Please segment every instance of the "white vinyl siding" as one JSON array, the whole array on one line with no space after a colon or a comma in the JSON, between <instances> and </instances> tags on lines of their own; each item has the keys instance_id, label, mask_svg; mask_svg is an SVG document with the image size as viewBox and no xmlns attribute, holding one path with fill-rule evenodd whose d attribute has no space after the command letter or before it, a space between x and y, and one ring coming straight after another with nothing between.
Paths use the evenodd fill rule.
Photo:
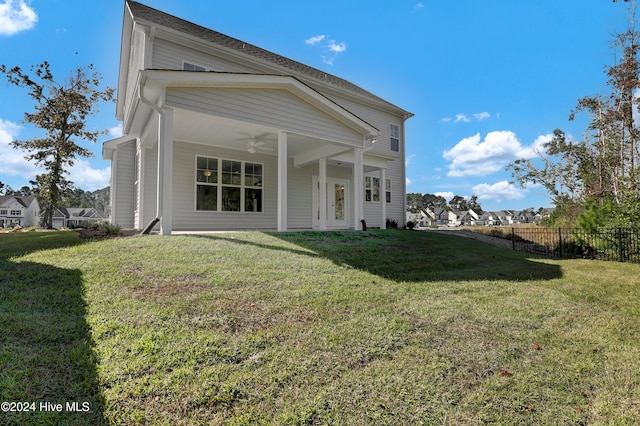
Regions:
<instances>
[{"instance_id":1,"label":"white vinyl siding","mask_svg":"<svg viewBox=\"0 0 640 426\"><path fill-rule=\"evenodd\" d=\"M255 89L251 90L218 88L214 89L192 88L171 88L167 90L166 103L170 106L214 115L226 118L245 121L256 124L279 128L283 130L324 139L358 146L362 145L362 136L347 126L338 122L332 117L319 110L314 108L306 102L286 90L268 89Z\"/></svg>"},{"instance_id":2,"label":"white vinyl siding","mask_svg":"<svg viewBox=\"0 0 640 426\"><path fill-rule=\"evenodd\" d=\"M241 66L234 62L225 60L219 57L206 54L199 50L190 47L186 47L165 39L156 38L154 42L154 50L152 64L152 69L180 70L184 69L182 65L186 62L204 67L209 70L225 72L256 72L256 68Z\"/></svg>"},{"instance_id":3,"label":"white vinyl siding","mask_svg":"<svg viewBox=\"0 0 640 426\"><path fill-rule=\"evenodd\" d=\"M136 226L140 229L144 229L157 215L157 165L158 160L157 153L157 144L153 148L143 149L141 157L144 165L141 170L144 175L141 198L143 200L141 222Z\"/></svg>"},{"instance_id":4,"label":"white vinyl siding","mask_svg":"<svg viewBox=\"0 0 640 426\"><path fill-rule=\"evenodd\" d=\"M275 156L174 141L173 230L258 229L275 229L277 224L277 161ZM391 185L392 202L386 204L386 216L403 224L405 219L404 206L406 179L404 168L405 146L403 122L405 118L392 107L369 100L359 101L357 95L342 95L340 89L332 88L292 71L217 46L207 47L205 41L195 41L164 31L160 27L152 43L153 51L145 52L144 33L135 31L132 41L134 45L129 70L126 101L130 100L139 69L182 70L187 63L219 72L267 74L274 75L293 75L379 130L378 142L371 152L398 157L387 163L386 176ZM285 89L194 88L167 88L165 102L169 106L249 123L353 146L362 146L362 135L348 126ZM236 159L243 162L257 162L263 164L265 186L263 192L262 213L199 211L195 210L194 160L196 156ZM312 225L312 177L319 174L317 163L301 168L293 167L293 159L288 159L288 229L310 229ZM144 165L140 170L143 176L141 217L135 218L136 225L143 228L156 214L157 146L146 150L141 160ZM350 167L328 166L327 176L349 180L349 226L353 226L353 173ZM125 160L129 148L119 146L113 164L120 163L112 176L114 186L125 181L128 166L126 161L133 162L133 151L129 160ZM364 213L368 226L380 226L382 202L364 204ZM117 211L113 211L113 217L122 217L127 196L132 220L133 194L125 195L127 189L119 185ZM399 123L398 152L392 151L390 123ZM380 200L385 202L386 182L380 182ZM368 168L371 176L380 176L378 172ZM133 193L133 179L130 184Z\"/></svg>"},{"instance_id":5,"label":"white vinyl siding","mask_svg":"<svg viewBox=\"0 0 640 426\"><path fill-rule=\"evenodd\" d=\"M251 154L247 152L184 142L174 141L174 148L173 217L173 227L175 231L186 230L223 230L246 229L275 229L277 216L277 164L276 157L258 154ZM200 211L195 208L196 202L196 195L195 180L196 166L194 159L198 157L225 158L248 163L259 163L263 165L263 177L264 181L262 213L235 211Z\"/></svg>"},{"instance_id":6,"label":"white vinyl siding","mask_svg":"<svg viewBox=\"0 0 640 426\"><path fill-rule=\"evenodd\" d=\"M390 123L403 123L402 118L386 112L374 109L353 101L333 96L328 96L333 100L364 120L380 130L380 136L371 152L380 154L397 156L397 160L387 161L386 178L391 180L392 203L386 204L386 216L397 221L400 226L406 222L405 211L406 177L404 164L405 152L404 130L401 124L399 130L399 152L391 151L390 140ZM376 227L381 226L380 220L381 210L380 203L365 203L364 210L367 226ZM379 173L375 172L366 174L379 177Z\"/></svg>"},{"instance_id":7,"label":"white vinyl siding","mask_svg":"<svg viewBox=\"0 0 640 426\"><path fill-rule=\"evenodd\" d=\"M319 176L319 171L318 164L314 164L300 168L294 168L292 161L289 161L288 178L288 228L293 230L300 229L311 229L313 225L312 194L313 176ZM327 166L327 178L343 179L348 181L347 207L348 219L348 226L353 228L353 201L354 197L353 188L353 180L351 168L334 166Z\"/></svg>"},{"instance_id":8,"label":"white vinyl siding","mask_svg":"<svg viewBox=\"0 0 640 426\"><path fill-rule=\"evenodd\" d=\"M128 142L120 145L116 151L115 167L116 169L112 176L114 180L113 185L113 189L115 197L115 211L112 211L112 221L123 228L134 228L134 183L135 142Z\"/></svg>"}]
</instances>

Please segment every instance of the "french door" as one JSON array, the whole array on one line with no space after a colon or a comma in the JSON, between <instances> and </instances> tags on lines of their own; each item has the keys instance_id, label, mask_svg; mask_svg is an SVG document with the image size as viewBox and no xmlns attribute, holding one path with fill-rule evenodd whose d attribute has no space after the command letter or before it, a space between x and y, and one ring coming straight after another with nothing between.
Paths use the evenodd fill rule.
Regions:
<instances>
[{"instance_id":1,"label":"french door","mask_svg":"<svg viewBox=\"0 0 640 426\"><path fill-rule=\"evenodd\" d=\"M327 228L344 228L348 227L348 205L347 201L348 193L348 181L343 179L327 178L327 199L326 206ZM320 188L319 177L313 176L313 228L320 228L320 211L321 205L319 188Z\"/></svg>"}]
</instances>

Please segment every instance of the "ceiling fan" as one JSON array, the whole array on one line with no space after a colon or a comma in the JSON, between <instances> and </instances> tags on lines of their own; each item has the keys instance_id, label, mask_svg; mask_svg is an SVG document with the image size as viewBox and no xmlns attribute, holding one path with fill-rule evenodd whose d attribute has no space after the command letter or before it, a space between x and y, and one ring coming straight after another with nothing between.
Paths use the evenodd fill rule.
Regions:
<instances>
[{"instance_id":1,"label":"ceiling fan","mask_svg":"<svg viewBox=\"0 0 640 426\"><path fill-rule=\"evenodd\" d=\"M273 135L267 132L257 135L252 135L245 133L240 133L248 137L237 139L239 141L247 141L246 148L249 153L253 154L257 152L273 152L274 149L265 145L265 141L269 141L269 139L273 139Z\"/></svg>"}]
</instances>

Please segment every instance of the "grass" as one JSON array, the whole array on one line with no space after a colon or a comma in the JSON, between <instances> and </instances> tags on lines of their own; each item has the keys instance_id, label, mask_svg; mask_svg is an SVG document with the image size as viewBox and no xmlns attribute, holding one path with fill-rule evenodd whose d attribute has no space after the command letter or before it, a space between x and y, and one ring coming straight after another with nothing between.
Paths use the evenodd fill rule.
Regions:
<instances>
[{"instance_id":1,"label":"grass","mask_svg":"<svg viewBox=\"0 0 640 426\"><path fill-rule=\"evenodd\" d=\"M472 240L430 232L388 231L360 232L240 233L164 237L156 236L81 242L73 232L7 234L0 236L0 392L2 401L89 402L90 412L0 413L0 424L342 424L346 425L445 424L635 424L640 417L640 265L578 260L549 260L500 249Z\"/></svg>"}]
</instances>

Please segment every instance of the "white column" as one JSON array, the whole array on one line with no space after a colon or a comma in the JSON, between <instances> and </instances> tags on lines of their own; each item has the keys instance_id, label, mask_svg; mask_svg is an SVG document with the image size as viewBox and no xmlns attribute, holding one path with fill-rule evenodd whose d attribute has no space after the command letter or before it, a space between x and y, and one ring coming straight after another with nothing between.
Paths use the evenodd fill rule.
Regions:
<instances>
[{"instance_id":1,"label":"white column","mask_svg":"<svg viewBox=\"0 0 640 426\"><path fill-rule=\"evenodd\" d=\"M361 222L364 218L364 207L363 203L364 197L364 183L363 160L363 148L354 148L354 164L353 168L354 186L354 197L353 210L354 230L362 230L362 224Z\"/></svg>"},{"instance_id":2,"label":"white column","mask_svg":"<svg viewBox=\"0 0 640 426\"><path fill-rule=\"evenodd\" d=\"M319 160L319 198L318 202L319 214L319 222L320 230L327 230L327 212L328 208L327 185L327 178L326 157L321 157Z\"/></svg>"},{"instance_id":3,"label":"white column","mask_svg":"<svg viewBox=\"0 0 640 426\"><path fill-rule=\"evenodd\" d=\"M380 171L380 189L381 195L380 193L381 211L381 222L380 229L386 229L386 169L382 168Z\"/></svg>"},{"instance_id":4,"label":"white column","mask_svg":"<svg viewBox=\"0 0 640 426\"><path fill-rule=\"evenodd\" d=\"M134 227L141 229L146 225L144 218L145 205L144 201L145 187L144 175L145 177L145 166L146 158L145 156L146 148L142 148L141 144L141 140L138 138L136 142L136 149L139 149L139 163L138 172L139 176L135 177L138 179L138 193L134 196L138 197L138 223L136 227L134 223Z\"/></svg>"},{"instance_id":5,"label":"white column","mask_svg":"<svg viewBox=\"0 0 640 426\"><path fill-rule=\"evenodd\" d=\"M287 166L288 168L287 159L287 133L282 131L278 132L278 200L277 223L277 230L280 232L287 230Z\"/></svg>"},{"instance_id":6,"label":"white column","mask_svg":"<svg viewBox=\"0 0 640 426\"><path fill-rule=\"evenodd\" d=\"M158 214L161 219L160 226L160 235L170 235L172 231L172 192L173 170L173 109L165 107L163 107L163 114L160 115L159 124L158 157L159 170L158 171Z\"/></svg>"}]
</instances>

